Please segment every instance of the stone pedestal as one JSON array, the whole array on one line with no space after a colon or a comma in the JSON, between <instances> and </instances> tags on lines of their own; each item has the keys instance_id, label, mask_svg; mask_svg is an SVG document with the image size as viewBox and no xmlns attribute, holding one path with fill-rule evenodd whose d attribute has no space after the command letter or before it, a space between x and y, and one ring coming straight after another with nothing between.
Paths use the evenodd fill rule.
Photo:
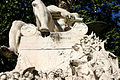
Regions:
<instances>
[{"instance_id":1,"label":"stone pedestal","mask_svg":"<svg viewBox=\"0 0 120 80\"><path fill-rule=\"evenodd\" d=\"M72 47L74 44L79 43L79 40L84 36L80 33L73 32L73 30L70 31L66 32L51 32L50 36L42 38L44 37L40 36L40 34L38 31L35 35L31 36L25 36L21 37L19 48L19 52L18 61L15 69L18 70L23 70L29 67L34 67L38 70L46 71L51 70L55 69L54 68L62 66L61 64L66 64L68 60L68 64L69 66L70 55L73 50ZM63 67L65 67L64 65Z\"/></svg>"},{"instance_id":2,"label":"stone pedestal","mask_svg":"<svg viewBox=\"0 0 120 80\"><path fill-rule=\"evenodd\" d=\"M49 77L49 73L54 74L54 75L58 73L56 72L60 70L63 71L59 74L63 75L61 77L61 79L64 75L64 79L68 80L71 79L93 80L106 80L106 76L109 80L113 79L117 79L116 80L119 78L119 74L118 61L117 57L113 54L109 52L104 49L104 41L101 41L96 35L92 33L91 35L83 35L78 29L74 29L74 28L69 31L65 32L51 32L50 35L46 37L42 37L39 31L37 31L33 34L35 35L23 35L21 38L18 50L19 54L17 64L15 70L19 71L23 71L28 68L33 67L38 71L42 71L43 73L41 74L44 74L46 72Z\"/></svg>"}]
</instances>

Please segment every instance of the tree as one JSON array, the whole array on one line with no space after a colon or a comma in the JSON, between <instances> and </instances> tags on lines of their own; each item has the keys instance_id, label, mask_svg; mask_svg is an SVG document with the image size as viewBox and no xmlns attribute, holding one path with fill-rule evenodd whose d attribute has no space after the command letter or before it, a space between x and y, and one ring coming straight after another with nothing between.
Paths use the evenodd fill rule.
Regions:
<instances>
[{"instance_id":1,"label":"tree","mask_svg":"<svg viewBox=\"0 0 120 80\"><path fill-rule=\"evenodd\" d=\"M73 11L78 12L81 18L82 17L83 17L85 22L101 21L106 22L109 24L112 23L112 26L116 26L118 21L119 23L120 21L118 17L119 17L118 15L115 19L114 17L114 21L113 18L112 20L113 16L112 14L118 13L120 9L119 5L120 7L120 1L114 0L109 0L111 1L107 0L109 1L105 0L76 0L74 1L73 2Z\"/></svg>"}]
</instances>

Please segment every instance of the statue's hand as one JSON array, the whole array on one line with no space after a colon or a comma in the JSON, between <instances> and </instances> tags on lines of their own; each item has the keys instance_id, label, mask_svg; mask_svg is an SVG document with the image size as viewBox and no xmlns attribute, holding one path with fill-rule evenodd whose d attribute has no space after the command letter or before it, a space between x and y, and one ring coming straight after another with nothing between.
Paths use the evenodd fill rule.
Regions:
<instances>
[{"instance_id":1,"label":"statue's hand","mask_svg":"<svg viewBox=\"0 0 120 80\"><path fill-rule=\"evenodd\" d=\"M64 17L62 18L70 19L74 19L75 21L75 16L73 14L65 12L64 12L60 14Z\"/></svg>"},{"instance_id":2,"label":"statue's hand","mask_svg":"<svg viewBox=\"0 0 120 80\"><path fill-rule=\"evenodd\" d=\"M65 21L65 23L72 26L72 25L75 21L76 20L74 15L73 14L69 14L64 17Z\"/></svg>"},{"instance_id":3,"label":"statue's hand","mask_svg":"<svg viewBox=\"0 0 120 80\"><path fill-rule=\"evenodd\" d=\"M66 19L71 20L75 20L75 16L71 14L67 14L69 15L66 15Z\"/></svg>"}]
</instances>

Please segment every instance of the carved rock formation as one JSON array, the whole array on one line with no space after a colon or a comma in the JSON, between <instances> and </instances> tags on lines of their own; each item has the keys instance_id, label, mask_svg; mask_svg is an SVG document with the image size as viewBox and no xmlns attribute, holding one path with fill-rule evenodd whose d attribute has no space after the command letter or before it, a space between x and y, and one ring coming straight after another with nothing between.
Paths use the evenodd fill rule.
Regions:
<instances>
[{"instance_id":1,"label":"carved rock formation","mask_svg":"<svg viewBox=\"0 0 120 80\"><path fill-rule=\"evenodd\" d=\"M0 78L4 80L5 79L17 79L22 80L26 79L33 80L31 79L44 80L119 80L120 78L118 65L118 61L117 57L113 54L109 52L104 49L104 45L105 41L100 40L96 35L92 33L91 35L84 35L81 39L80 37L79 41L74 43L69 50L66 48L62 48L58 47L50 48L32 49L27 49L28 47L26 49L20 48L19 49L19 53L18 62L15 70L14 70L10 72L5 72L0 74L1 77ZM28 36L21 40L25 40L25 38L29 38L32 36L28 37ZM59 40L56 44L60 44ZM53 38L58 38L56 37L55 37ZM36 39L35 43L37 41ZM64 39L62 36L61 37ZM39 37L38 35L37 37ZM47 40L46 42L48 42ZM32 46L28 46L30 47ZM50 45L50 42L49 43ZM46 45L47 47L47 44Z\"/></svg>"},{"instance_id":2,"label":"carved rock formation","mask_svg":"<svg viewBox=\"0 0 120 80\"><path fill-rule=\"evenodd\" d=\"M103 41L98 38L95 34L91 33L91 35L84 35L80 33L77 32L78 29L74 28L69 31L65 32L54 32L50 34L51 35L45 38L41 37L39 32L29 37L27 36L23 36L21 39L20 45L19 48L19 53L18 62L16 67L15 70L20 70L22 71L30 67L35 67L36 70L42 72L46 80L53 80L57 79L64 80L88 80L111 80L113 79L118 80L119 78L119 74L118 59L114 54L109 52L104 49L104 43L107 41ZM60 70L60 72L62 73L58 74ZM43 76L41 79L42 80Z\"/></svg>"},{"instance_id":3,"label":"carved rock formation","mask_svg":"<svg viewBox=\"0 0 120 80\"><path fill-rule=\"evenodd\" d=\"M10 43L12 44L12 48L14 52L18 51L18 59L17 64L14 70L10 72L4 72L0 74L0 80L52 80L119 80L120 78L120 71L118 65L118 59L114 54L109 52L104 49L104 45L105 41L100 40L95 34L91 33L91 35L84 35L88 32L88 27L82 22L82 18L79 18L78 14L76 13L71 13L66 10L59 8L55 6L50 6L46 8L44 4L43 4L41 0L34 0L32 4L34 12L36 19L37 27L36 27L32 24L27 24L23 22L22 22L23 24L18 26L14 26L21 23L21 21L17 21L16 20L17 24L14 24L12 29L11 30L11 37L10 35L11 40ZM56 32L55 27L57 27L59 32ZM15 32L20 34L18 35L13 33ZM45 35L41 34L46 31ZM6 51L10 51L6 48L5 49ZM59 26L55 23L56 21L59 25ZM9 57L8 55L4 54L5 55Z\"/></svg>"}]
</instances>

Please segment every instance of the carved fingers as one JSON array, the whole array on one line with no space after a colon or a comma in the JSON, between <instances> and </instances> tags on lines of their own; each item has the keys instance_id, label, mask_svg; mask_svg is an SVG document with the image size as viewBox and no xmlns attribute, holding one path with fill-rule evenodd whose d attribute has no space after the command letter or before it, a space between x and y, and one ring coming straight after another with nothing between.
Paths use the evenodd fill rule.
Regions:
<instances>
[{"instance_id":1,"label":"carved fingers","mask_svg":"<svg viewBox=\"0 0 120 80\"><path fill-rule=\"evenodd\" d=\"M75 16L72 14L68 12L62 12L61 14L64 18L68 19L72 19L75 20Z\"/></svg>"},{"instance_id":2,"label":"carved fingers","mask_svg":"<svg viewBox=\"0 0 120 80\"><path fill-rule=\"evenodd\" d=\"M70 14L66 15L66 18L71 20L75 20L75 19L74 15Z\"/></svg>"}]
</instances>

